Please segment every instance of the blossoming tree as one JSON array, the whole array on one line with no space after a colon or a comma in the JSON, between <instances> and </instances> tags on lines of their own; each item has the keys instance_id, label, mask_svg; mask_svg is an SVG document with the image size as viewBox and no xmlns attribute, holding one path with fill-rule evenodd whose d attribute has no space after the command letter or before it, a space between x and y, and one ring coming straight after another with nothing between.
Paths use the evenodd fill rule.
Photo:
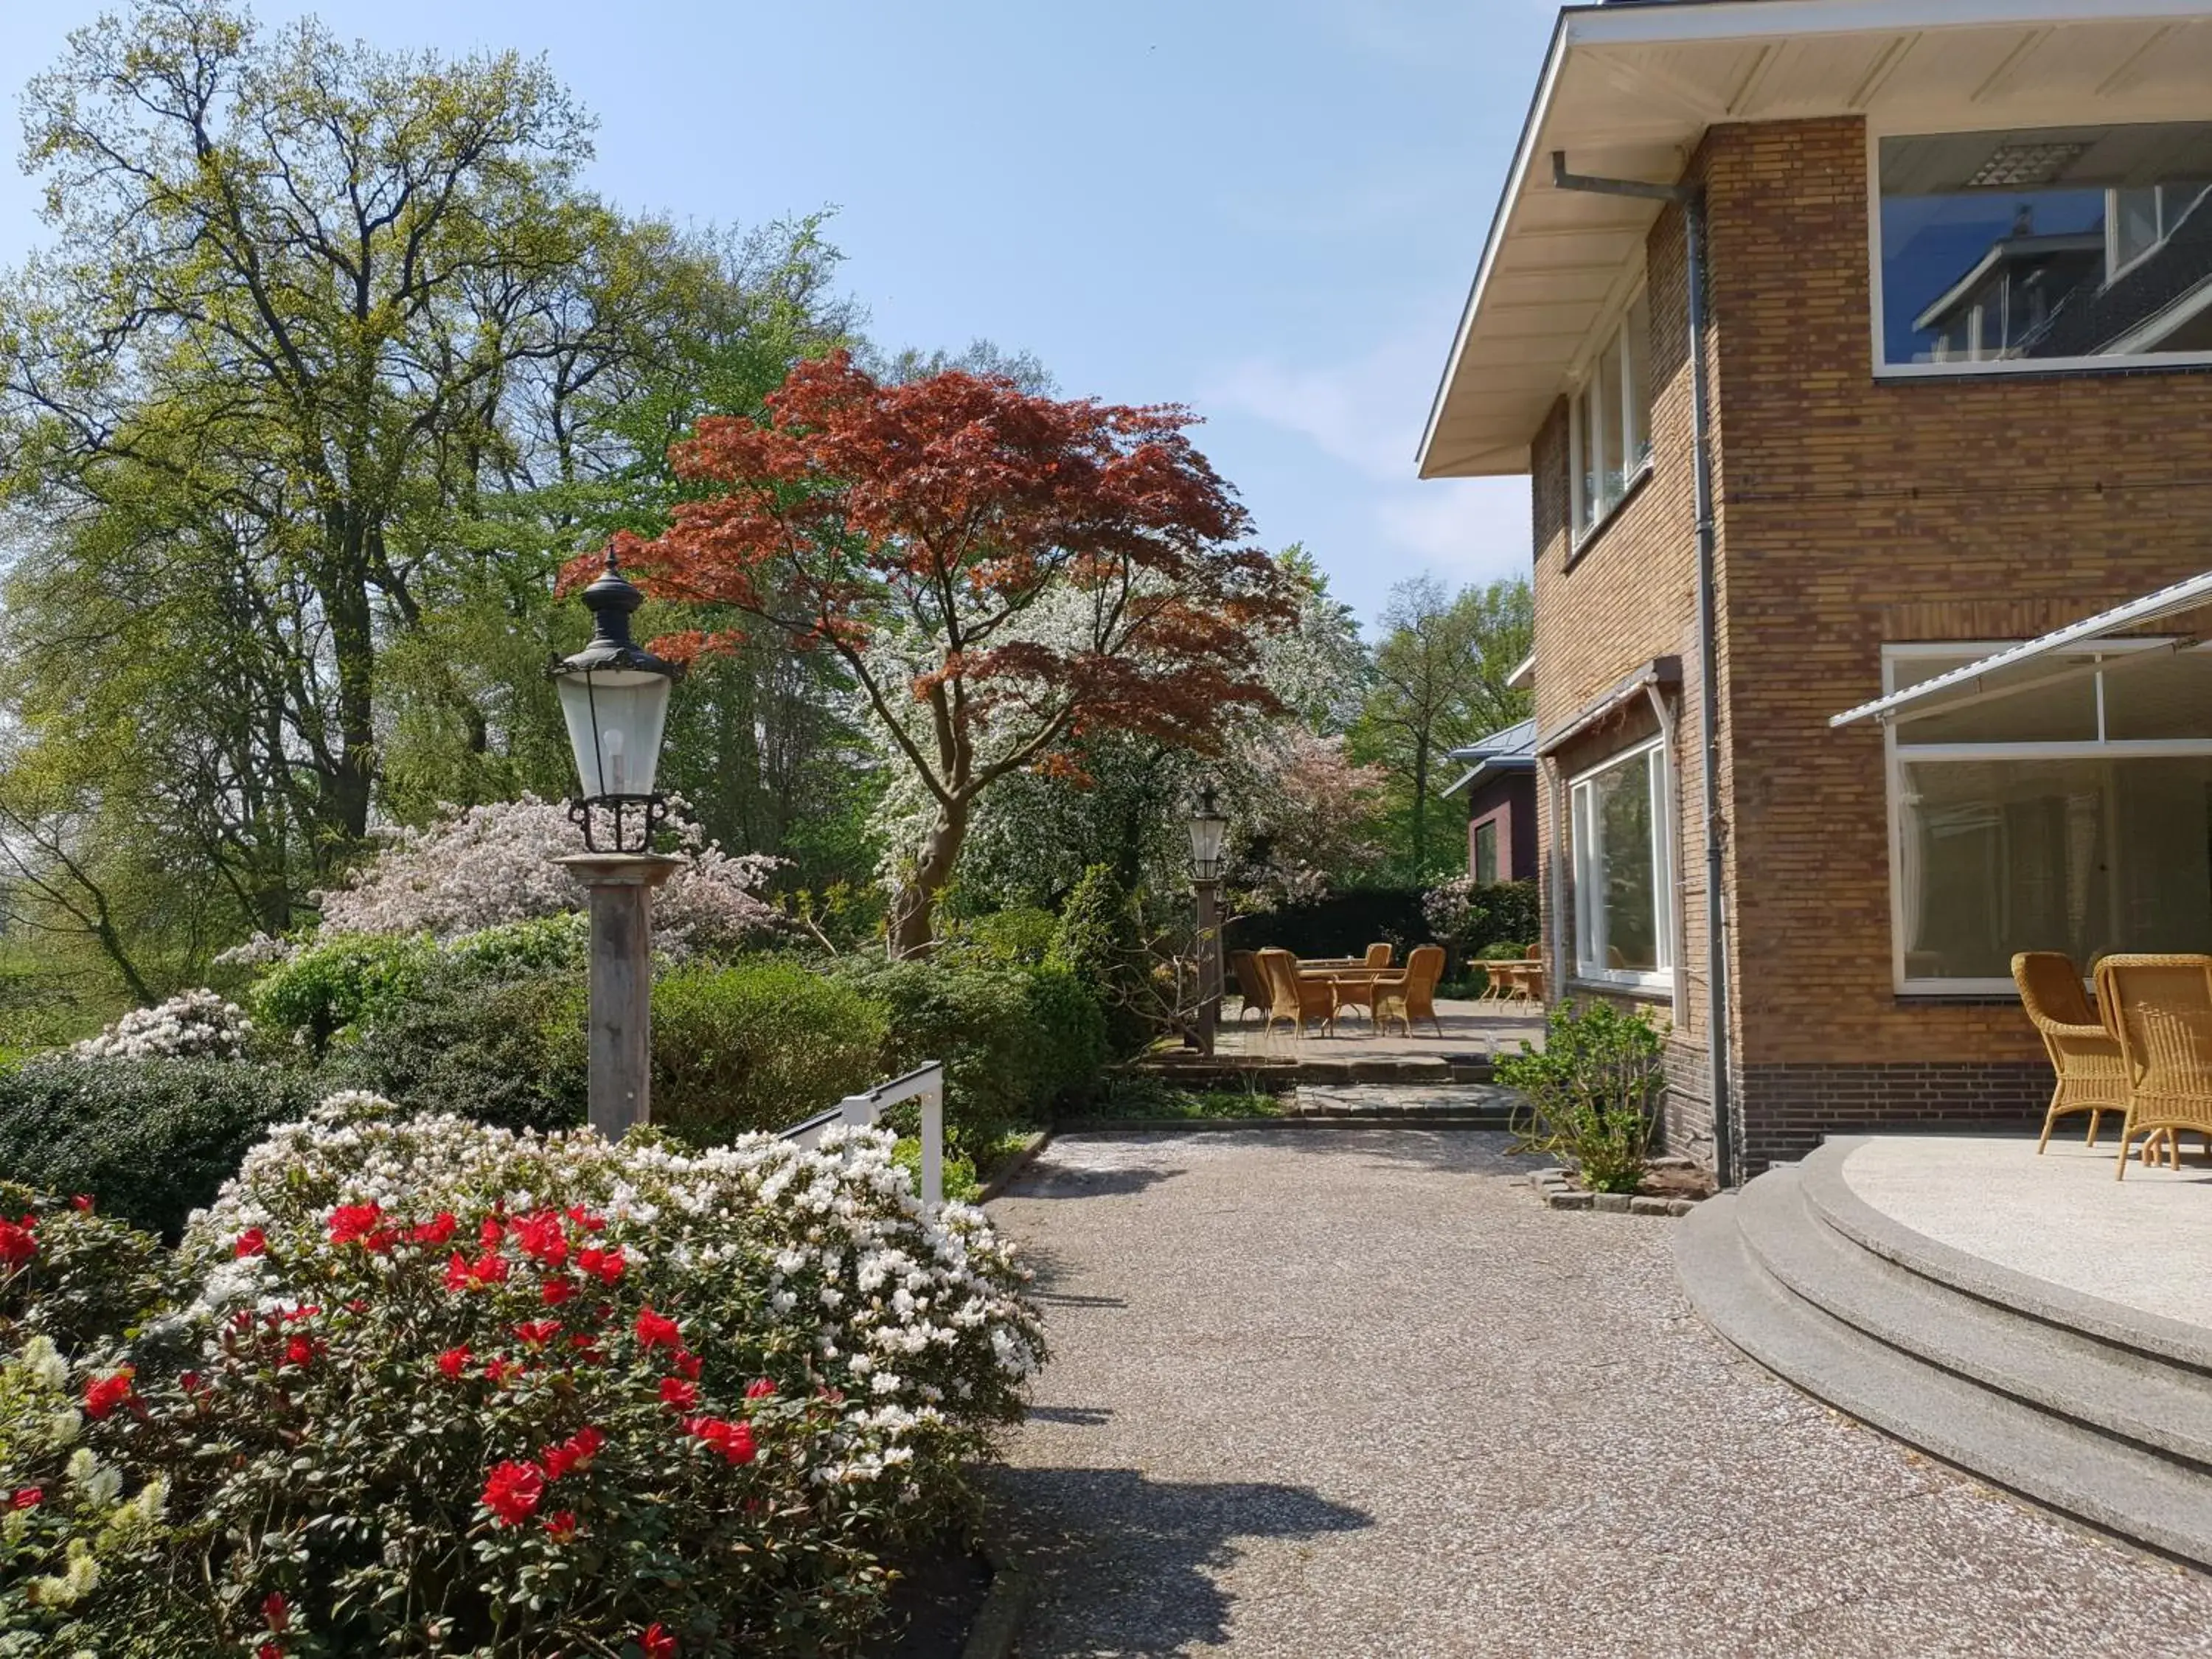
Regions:
<instances>
[{"instance_id":1,"label":"blossoming tree","mask_svg":"<svg viewBox=\"0 0 2212 1659\"><path fill-rule=\"evenodd\" d=\"M1069 740L1083 732L1129 729L1205 750L1233 710L1273 706L1257 668L1255 639L1295 615L1280 570L1264 553L1236 545L1249 523L1232 491L1188 441L1186 411L1030 396L1006 378L949 370L902 384L880 384L842 354L794 368L761 422L711 416L670 453L677 474L702 493L676 507L672 526L653 543L618 536L621 558L659 598L727 605L841 659L888 744L931 800L927 827L902 871L889 927L893 954L911 954L930 942L934 900L953 872L979 796L1010 773L1070 769ZM725 641L697 633L654 642L670 656L692 655Z\"/></svg>"}]
</instances>

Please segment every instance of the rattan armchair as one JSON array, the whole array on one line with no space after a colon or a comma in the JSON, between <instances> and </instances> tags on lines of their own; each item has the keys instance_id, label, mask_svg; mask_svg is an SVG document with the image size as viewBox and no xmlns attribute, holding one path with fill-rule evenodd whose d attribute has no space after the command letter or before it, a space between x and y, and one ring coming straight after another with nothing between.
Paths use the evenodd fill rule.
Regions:
<instances>
[{"instance_id":1,"label":"rattan armchair","mask_svg":"<svg viewBox=\"0 0 2212 1659\"><path fill-rule=\"evenodd\" d=\"M1446 963L1443 947L1431 944L1416 947L1410 952L1405 967L1396 973L1376 975L1365 993L1370 1008L1379 1024L1386 1001L1401 1002L1409 1036L1413 1020L1426 1018L1441 1037L1443 1031L1434 1005L1434 994Z\"/></svg>"},{"instance_id":2,"label":"rattan armchair","mask_svg":"<svg viewBox=\"0 0 2212 1659\"><path fill-rule=\"evenodd\" d=\"M1247 1014L1267 1015L1273 999L1255 952L1249 950L1237 950L1230 953L1230 963L1240 997L1239 1024Z\"/></svg>"},{"instance_id":3,"label":"rattan armchair","mask_svg":"<svg viewBox=\"0 0 2212 1659\"><path fill-rule=\"evenodd\" d=\"M2086 1145L2095 1147L2104 1112L2125 1113L2128 1103L2128 1073L2118 1038L2098 1019L2073 961L2061 952L2032 951L2014 955L2010 967L2027 1017L2041 1036L2056 1073L2056 1083L2038 1146L2043 1152L2060 1118L2077 1112L2089 1115Z\"/></svg>"},{"instance_id":4,"label":"rattan armchair","mask_svg":"<svg viewBox=\"0 0 2212 1659\"><path fill-rule=\"evenodd\" d=\"M1297 958L1286 950L1268 947L1257 953L1258 964L1270 990L1269 1009L1264 1035L1271 1035L1278 1020L1290 1020L1297 1035L1303 1037L1307 1019L1322 1018L1333 1032L1337 1006L1336 988L1332 981L1301 975Z\"/></svg>"},{"instance_id":5,"label":"rattan armchair","mask_svg":"<svg viewBox=\"0 0 2212 1659\"><path fill-rule=\"evenodd\" d=\"M1366 969L1378 971L1389 969L1392 962L1393 948L1389 943L1374 943L1366 947L1364 964Z\"/></svg>"},{"instance_id":6,"label":"rattan armchair","mask_svg":"<svg viewBox=\"0 0 2212 1659\"><path fill-rule=\"evenodd\" d=\"M2128 1098L2115 1178L2124 1178L2132 1142L2147 1136L2146 1162L2162 1139L2168 1158L2178 1166L2180 1133L2193 1131L2203 1139L2208 1157L2212 1157L2212 957L2202 955L2123 954L2105 957L2096 965L2095 983L2103 1018L2118 1039L2125 1073Z\"/></svg>"}]
</instances>

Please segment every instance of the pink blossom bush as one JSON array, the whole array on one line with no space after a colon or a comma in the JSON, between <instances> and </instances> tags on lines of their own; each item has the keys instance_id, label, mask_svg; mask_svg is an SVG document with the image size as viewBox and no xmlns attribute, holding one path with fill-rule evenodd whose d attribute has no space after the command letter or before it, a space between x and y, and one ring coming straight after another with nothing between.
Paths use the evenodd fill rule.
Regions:
<instances>
[{"instance_id":1,"label":"pink blossom bush","mask_svg":"<svg viewBox=\"0 0 2212 1659\"><path fill-rule=\"evenodd\" d=\"M556 1654L810 1654L843 1651L872 1622L887 1578L879 1555L946 1515L997 1426L1014 1420L1042 1347L1023 1269L976 1210L925 1210L882 1133L833 1133L817 1152L759 1136L692 1157L641 1134L614 1146L587 1133L537 1137L447 1117L409 1117L375 1097L348 1095L273 1133L185 1233L173 1304L124 1345L78 1360L69 1383L85 1443L148 1515L97 1564L105 1589L74 1638L91 1650L246 1652L260 1657L382 1652L546 1659ZM0 1488L18 1477L15 1447L0 1440Z\"/></svg>"}]
</instances>

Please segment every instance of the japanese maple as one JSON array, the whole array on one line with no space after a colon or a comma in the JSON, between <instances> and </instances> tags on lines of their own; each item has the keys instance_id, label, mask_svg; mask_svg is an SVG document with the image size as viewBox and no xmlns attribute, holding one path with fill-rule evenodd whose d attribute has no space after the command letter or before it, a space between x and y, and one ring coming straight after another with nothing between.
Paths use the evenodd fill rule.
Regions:
<instances>
[{"instance_id":1,"label":"japanese maple","mask_svg":"<svg viewBox=\"0 0 2212 1659\"><path fill-rule=\"evenodd\" d=\"M696 490L656 541L617 537L621 559L658 598L730 607L842 659L889 742L933 803L932 823L902 868L890 926L893 952L906 955L928 944L933 901L954 870L978 795L1019 769L1067 769L1069 741L1086 731L1130 729L1203 750L1215 744L1225 714L1274 705L1260 677L1255 641L1296 614L1280 569L1261 551L1237 545L1249 523L1234 493L1188 440L1188 412L1032 396L1006 378L951 370L904 383L878 383L842 354L799 365L769 401L765 421L711 416L670 453L674 470ZM689 656L724 641L694 633L654 642L665 655Z\"/></svg>"}]
</instances>

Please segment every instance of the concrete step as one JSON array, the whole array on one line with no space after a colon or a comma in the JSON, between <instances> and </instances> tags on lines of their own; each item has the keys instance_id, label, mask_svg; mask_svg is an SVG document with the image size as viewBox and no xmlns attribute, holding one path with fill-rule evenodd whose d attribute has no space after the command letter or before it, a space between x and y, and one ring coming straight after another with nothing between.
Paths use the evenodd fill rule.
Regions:
<instances>
[{"instance_id":1,"label":"concrete step","mask_svg":"<svg viewBox=\"0 0 2212 1659\"><path fill-rule=\"evenodd\" d=\"M1686 1218L1675 1233L1678 1272L1697 1311L1728 1341L1817 1399L1990 1482L2106 1531L2202 1567L2212 1567L2212 1479L2201 1466L2051 1410L1893 1345L1802 1297L1771 1271L1747 1234L1744 1194L1711 1200ZM1786 1213L1762 1209L1751 1225L1771 1247ZM1880 1320L1900 1334L1914 1316L1890 1306ZM1786 1168L1758 1178L1790 1191L1797 1173ZM1792 1267L1801 1275L1818 1271L1809 1253Z\"/></svg>"},{"instance_id":2,"label":"concrete step","mask_svg":"<svg viewBox=\"0 0 2212 1659\"><path fill-rule=\"evenodd\" d=\"M1758 1262L1788 1290L1845 1325L1931 1365L2146 1449L2191 1462L2212 1474L2212 1382L2202 1374L1971 1296L1868 1250L1831 1227L1806 1200L1800 1170L1785 1167L1748 1184L1736 1201L1737 1224Z\"/></svg>"},{"instance_id":3,"label":"concrete step","mask_svg":"<svg viewBox=\"0 0 2212 1659\"><path fill-rule=\"evenodd\" d=\"M1493 1085L1444 1083L1423 1085L1363 1083L1328 1085L1302 1082L1285 1100L1285 1115L1331 1121L1425 1123L1440 1127L1510 1128L1521 1099L1517 1092Z\"/></svg>"}]
</instances>

